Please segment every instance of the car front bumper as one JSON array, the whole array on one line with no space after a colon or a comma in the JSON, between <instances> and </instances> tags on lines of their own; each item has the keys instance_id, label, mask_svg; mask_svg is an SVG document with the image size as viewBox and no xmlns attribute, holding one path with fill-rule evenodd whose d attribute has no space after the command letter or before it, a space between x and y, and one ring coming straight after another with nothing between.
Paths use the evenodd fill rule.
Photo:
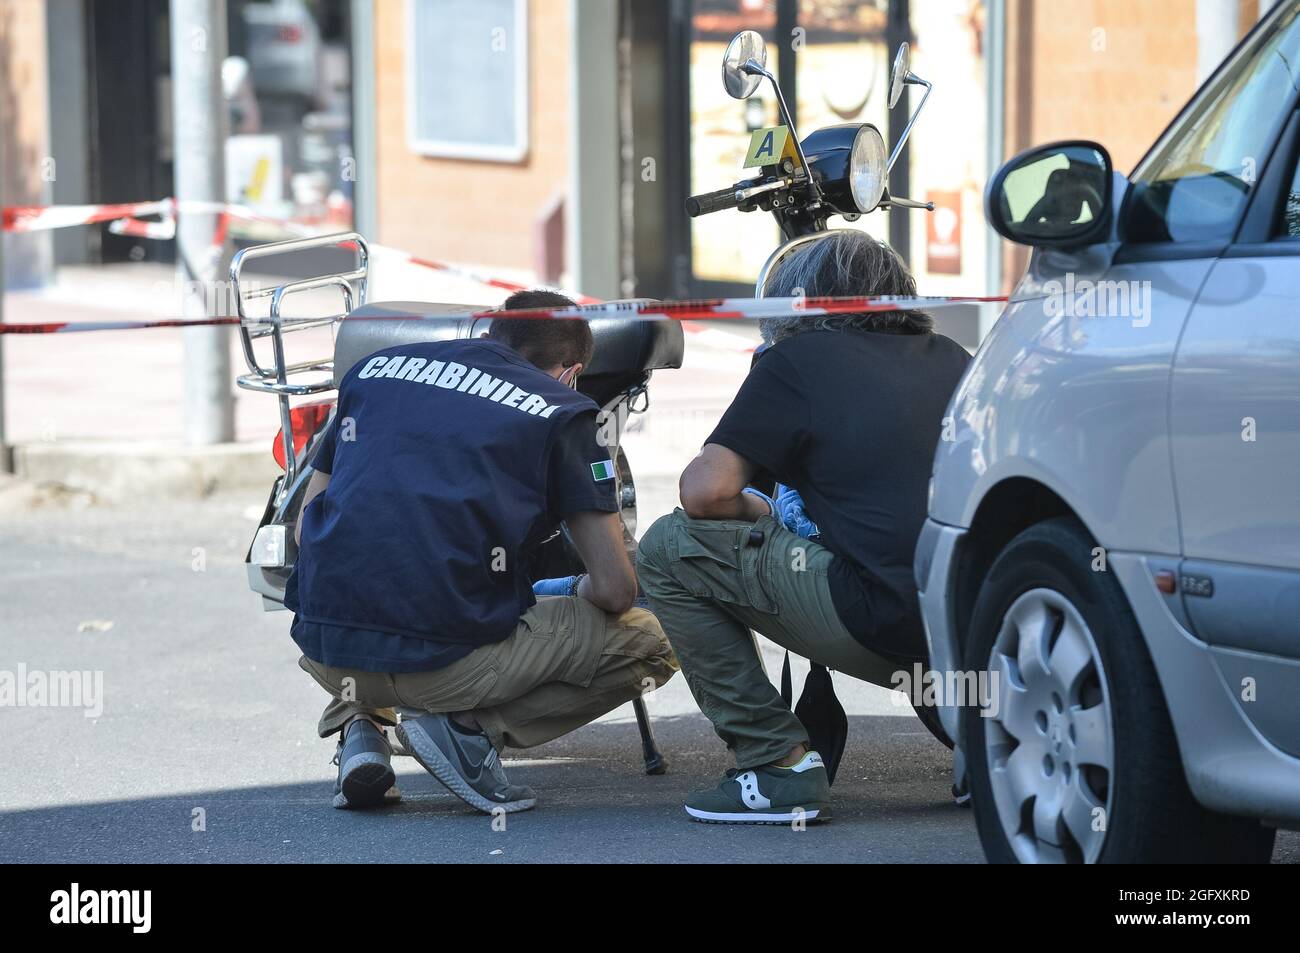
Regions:
<instances>
[{"instance_id":1,"label":"car front bumper","mask_svg":"<svg viewBox=\"0 0 1300 953\"><path fill-rule=\"evenodd\" d=\"M960 670L961 658L955 623L953 589L956 578L957 559L966 530L927 519L920 535L914 561L914 569L929 654L929 669L939 673L954 673ZM960 710L952 698L943 697L939 706L940 719L949 737L959 744Z\"/></svg>"}]
</instances>

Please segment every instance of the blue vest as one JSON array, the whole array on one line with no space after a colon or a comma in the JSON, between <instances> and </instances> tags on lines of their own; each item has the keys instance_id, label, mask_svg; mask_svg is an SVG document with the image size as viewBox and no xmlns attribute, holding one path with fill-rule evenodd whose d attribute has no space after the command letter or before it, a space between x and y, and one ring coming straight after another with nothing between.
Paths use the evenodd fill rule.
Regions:
<instances>
[{"instance_id":1,"label":"blue vest","mask_svg":"<svg viewBox=\"0 0 1300 953\"><path fill-rule=\"evenodd\" d=\"M504 345L484 339L393 346L357 363L341 381L336 416L317 459L332 475L328 487L303 511L300 553L284 601L306 621L471 646L497 642L512 634L522 613L534 603L530 562L534 548L553 531L560 514L548 513L548 461L553 438L573 415L598 409L592 400L557 382Z\"/></svg>"}]
</instances>

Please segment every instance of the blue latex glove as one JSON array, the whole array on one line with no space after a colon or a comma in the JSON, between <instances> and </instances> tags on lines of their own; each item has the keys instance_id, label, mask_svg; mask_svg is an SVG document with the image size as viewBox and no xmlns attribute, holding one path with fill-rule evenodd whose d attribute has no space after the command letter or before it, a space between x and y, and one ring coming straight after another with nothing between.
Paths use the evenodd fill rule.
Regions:
<instances>
[{"instance_id":1,"label":"blue latex glove","mask_svg":"<svg viewBox=\"0 0 1300 953\"><path fill-rule=\"evenodd\" d=\"M775 506L781 522L789 530L804 539L810 539L821 534L819 528L805 513L803 500L796 489L777 484Z\"/></svg>"},{"instance_id":2,"label":"blue latex glove","mask_svg":"<svg viewBox=\"0 0 1300 953\"><path fill-rule=\"evenodd\" d=\"M765 494L755 488L746 486L741 493L756 497L766 503L769 508L771 515L779 519L779 511L776 502Z\"/></svg>"},{"instance_id":3,"label":"blue latex glove","mask_svg":"<svg viewBox=\"0 0 1300 953\"><path fill-rule=\"evenodd\" d=\"M538 580L532 586L534 594L538 596L568 596L572 594L574 583L580 577L572 576Z\"/></svg>"}]
</instances>

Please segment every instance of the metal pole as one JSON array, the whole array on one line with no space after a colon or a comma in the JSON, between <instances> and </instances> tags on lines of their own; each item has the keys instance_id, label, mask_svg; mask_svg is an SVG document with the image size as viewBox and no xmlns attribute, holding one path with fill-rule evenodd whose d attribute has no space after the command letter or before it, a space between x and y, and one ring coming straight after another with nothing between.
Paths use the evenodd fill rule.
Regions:
<instances>
[{"instance_id":1,"label":"metal pole","mask_svg":"<svg viewBox=\"0 0 1300 953\"><path fill-rule=\"evenodd\" d=\"M912 42L909 0L888 0L886 25L886 55L883 59L887 77L894 50L904 41ZM892 205L888 212L888 242L906 263L911 264L911 212L902 206ZM888 173L888 190L891 195L908 196L910 192L910 150L905 145L898 161ZM888 141L896 143L900 141L911 110L910 86L905 85L902 97L895 109L888 111L887 123Z\"/></svg>"},{"instance_id":2,"label":"metal pole","mask_svg":"<svg viewBox=\"0 0 1300 953\"><path fill-rule=\"evenodd\" d=\"M574 47L569 74L570 97L574 105L570 135L571 169L565 218L567 270L570 284L586 294L612 299L621 295L620 252L620 172L618 78L618 5L602 0L569 0L570 33Z\"/></svg>"},{"instance_id":3,"label":"metal pole","mask_svg":"<svg viewBox=\"0 0 1300 953\"><path fill-rule=\"evenodd\" d=\"M224 150L227 122L220 72L227 48L226 0L171 0L170 16L175 174L175 195L179 204L177 236L177 276L181 291L183 318L194 319L208 316L207 301L222 302L229 296L215 293L222 250L213 246L218 226L218 213L207 210L224 200ZM232 441L234 437L232 378L228 329L223 327L183 328L184 426L186 444L205 445Z\"/></svg>"},{"instance_id":4,"label":"metal pole","mask_svg":"<svg viewBox=\"0 0 1300 953\"><path fill-rule=\"evenodd\" d=\"M1238 37L1237 4L1231 0L1197 0L1195 8L1197 40L1196 77L1198 85L1204 82L1235 47Z\"/></svg>"},{"instance_id":5,"label":"metal pole","mask_svg":"<svg viewBox=\"0 0 1300 953\"><path fill-rule=\"evenodd\" d=\"M5 420L4 351L4 336L0 334L0 473L8 473L13 471L12 452L6 441ZM4 319L4 289L5 285L4 254L5 234L0 230L0 324ZM4 156L4 145L0 142L0 208L3 208Z\"/></svg>"},{"instance_id":6,"label":"metal pole","mask_svg":"<svg viewBox=\"0 0 1300 953\"><path fill-rule=\"evenodd\" d=\"M987 111L986 181L991 178L1005 158L1005 115L1006 95L1005 82L1006 0L988 0L985 33L985 63ZM1002 240L994 230L986 225L986 295L1001 295L1003 281ZM998 317L994 309L986 306L979 309L980 318L979 337L981 342Z\"/></svg>"},{"instance_id":7,"label":"metal pole","mask_svg":"<svg viewBox=\"0 0 1300 953\"><path fill-rule=\"evenodd\" d=\"M13 471L12 449L7 444L5 426L4 344L4 336L0 334L0 473L8 473ZM4 297L5 279L4 256L5 233L0 229L0 324L4 319ZM4 143L0 140L0 209L4 208L5 156ZM0 121L6 129L10 128L9 117L0 115Z\"/></svg>"},{"instance_id":8,"label":"metal pole","mask_svg":"<svg viewBox=\"0 0 1300 953\"><path fill-rule=\"evenodd\" d=\"M376 129L377 96L375 91L374 0L351 0L351 53L353 152L355 177L353 181L354 229L363 235L378 240L377 186L376 179L377 158Z\"/></svg>"}]
</instances>

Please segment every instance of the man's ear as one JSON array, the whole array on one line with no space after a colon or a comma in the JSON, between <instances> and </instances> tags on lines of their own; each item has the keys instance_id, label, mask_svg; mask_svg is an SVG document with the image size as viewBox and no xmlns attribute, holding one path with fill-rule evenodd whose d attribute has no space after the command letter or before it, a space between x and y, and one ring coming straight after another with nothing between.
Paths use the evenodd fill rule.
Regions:
<instances>
[{"instance_id":1,"label":"man's ear","mask_svg":"<svg viewBox=\"0 0 1300 953\"><path fill-rule=\"evenodd\" d=\"M566 386L575 387L575 383L584 366L582 363L577 363L564 369L558 377L557 380Z\"/></svg>"}]
</instances>

